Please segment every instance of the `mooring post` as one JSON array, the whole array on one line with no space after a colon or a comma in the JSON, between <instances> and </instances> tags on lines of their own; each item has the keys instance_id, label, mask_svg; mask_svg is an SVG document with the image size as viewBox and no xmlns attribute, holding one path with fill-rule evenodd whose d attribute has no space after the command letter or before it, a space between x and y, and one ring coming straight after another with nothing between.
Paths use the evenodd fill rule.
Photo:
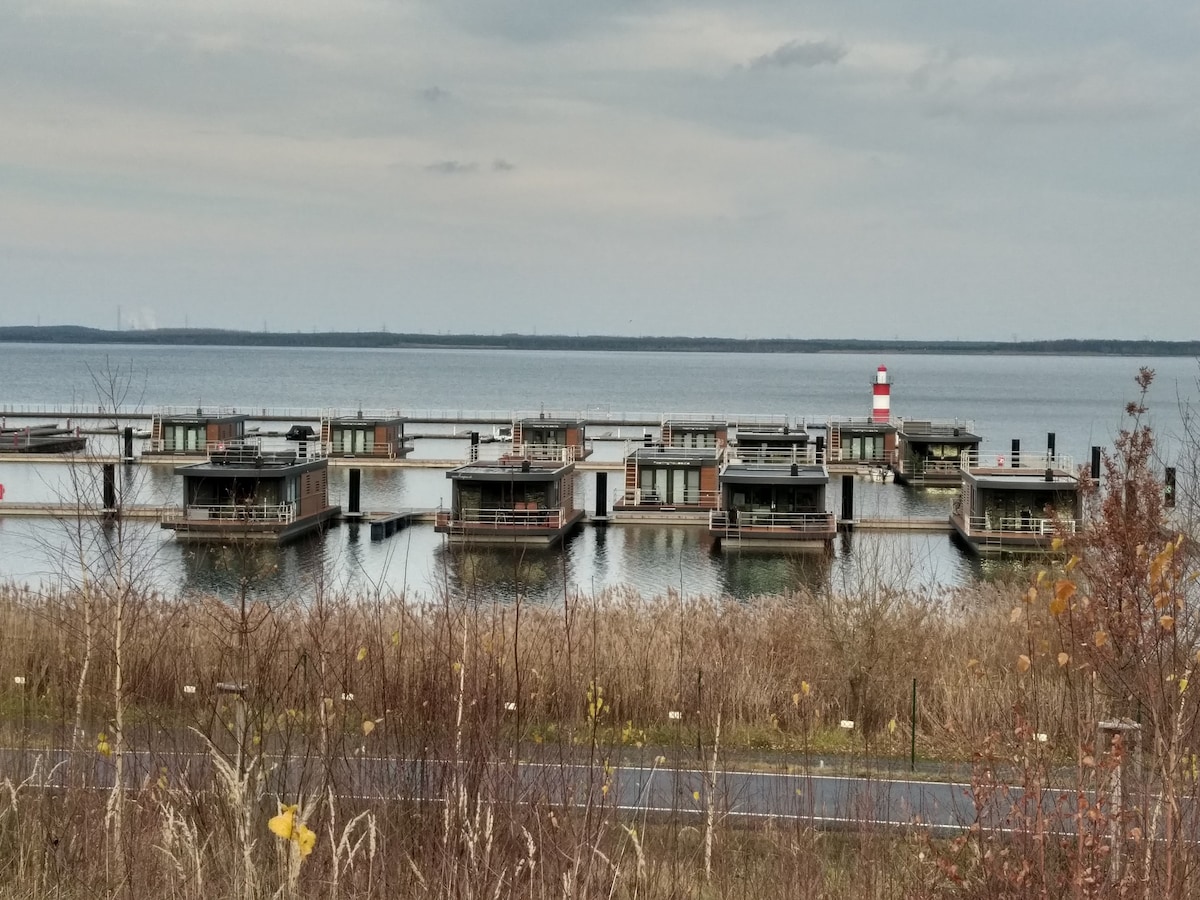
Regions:
<instances>
[{"instance_id":1,"label":"mooring post","mask_svg":"<svg viewBox=\"0 0 1200 900\"><path fill-rule=\"evenodd\" d=\"M479 456L479 448L480 436L478 431L472 431L470 434L470 438L469 461L474 462L478 460Z\"/></svg>"},{"instance_id":2,"label":"mooring post","mask_svg":"<svg viewBox=\"0 0 1200 900\"><path fill-rule=\"evenodd\" d=\"M125 426L123 434L124 444L123 462L130 464L136 461L133 448L134 433L133 426Z\"/></svg>"},{"instance_id":3,"label":"mooring post","mask_svg":"<svg viewBox=\"0 0 1200 900\"><path fill-rule=\"evenodd\" d=\"M1020 440L1015 438L1011 442L1011 465L1014 469L1020 467Z\"/></svg>"},{"instance_id":4,"label":"mooring post","mask_svg":"<svg viewBox=\"0 0 1200 900\"><path fill-rule=\"evenodd\" d=\"M853 530L854 526L854 474L843 474L841 485L841 520L839 524L840 528L847 531Z\"/></svg>"},{"instance_id":5,"label":"mooring post","mask_svg":"<svg viewBox=\"0 0 1200 900\"><path fill-rule=\"evenodd\" d=\"M606 522L608 517L607 498L607 472L603 471L597 471L595 485L595 519L600 522Z\"/></svg>"},{"instance_id":6,"label":"mooring post","mask_svg":"<svg viewBox=\"0 0 1200 900\"><path fill-rule=\"evenodd\" d=\"M348 514L355 516L359 515L360 511L361 469L352 467L349 471L349 481Z\"/></svg>"},{"instance_id":7,"label":"mooring post","mask_svg":"<svg viewBox=\"0 0 1200 900\"><path fill-rule=\"evenodd\" d=\"M116 487L115 464L109 463L103 464L103 474L102 493L103 509L107 514L115 511L117 506L116 497Z\"/></svg>"}]
</instances>

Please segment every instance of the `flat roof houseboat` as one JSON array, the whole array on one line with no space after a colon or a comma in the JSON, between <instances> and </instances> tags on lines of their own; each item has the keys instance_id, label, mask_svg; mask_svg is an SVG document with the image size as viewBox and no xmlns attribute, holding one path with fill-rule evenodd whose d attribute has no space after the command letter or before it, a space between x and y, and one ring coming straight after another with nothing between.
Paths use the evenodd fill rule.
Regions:
<instances>
[{"instance_id":1,"label":"flat roof houseboat","mask_svg":"<svg viewBox=\"0 0 1200 900\"><path fill-rule=\"evenodd\" d=\"M331 457L381 459L404 459L413 448L405 441L405 418L398 416L381 414L377 415L364 415L361 410L353 415L341 416L323 415L320 425L320 439L326 453Z\"/></svg>"},{"instance_id":2,"label":"flat roof houseboat","mask_svg":"<svg viewBox=\"0 0 1200 900\"><path fill-rule=\"evenodd\" d=\"M583 517L583 510L577 507L574 495L574 463L554 460L508 457L497 460L475 460L446 473L452 484L450 509L437 511L434 531L445 534L451 542L487 544L516 544L550 546L561 541Z\"/></svg>"},{"instance_id":3,"label":"flat roof houseboat","mask_svg":"<svg viewBox=\"0 0 1200 900\"><path fill-rule=\"evenodd\" d=\"M737 422L733 444L737 457L743 461L763 463L788 463L801 461L809 455L810 436L802 425L791 426L785 416L772 420Z\"/></svg>"},{"instance_id":4,"label":"flat roof houseboat","mask_svg":"<svg viewBox=\"0 0 1200 900\"><path fill-rule=\"evenodd\" d=\"M962 461L967 457L978 453L981 437L973 432L973 424L969 422L941 422L913 420L901 420L898 427L898 445L895 477L898 482L915 486L944 487L958 487L961 482Z\"/></svg>"},{"instance_id":5,"label":"flat roof houseboat","mask_svg":"<svg viewBox=\"0 0 1200 900\"><path fill-rule=\"evenodd\" d=\"M205 456L210 448L216 448L244 439L247 416L228 410L215 410L199 407L192 410L167 408L152 415L150 435L143 455L184 455Z\"/></svg>"},{"instance_id":6,"label":"flat roof houseboat","mask_svg":"<svg viewBox=\"0 0 1200 900\"><path fill-rule=\"evenodd\" d=\"M176 468L174 473L183 479L184 508L177 514L163 520L162 527L175 530L178 540L199 541L247 540L279 544L320 528L340 513L340 508L329 504L327 469L328 462L317 446L304 446L302 455L300 449L265 450L257 438L210 447L208 461Z\"/></svg>"},{"instance_id":7,"label":"flat roof houseboat","mask_svg":"<svg viewBox=\"0 0 1200 900\"><path fill-rule=\"evenodd\" d=\"M75 453L86 450L87 439L78 428L61 427L56 423L33 425L18 427L0 427L0 453Z\"/></svg>"},{"instance_id":8,"label":"flat roof houseboat","mask_svg":"<svg viewBox=\"0 0 1200 900\"><path fill-rule=\"evenodd\" d=\"M593 452L586 440L586 423L581 419L574 417L548 417L540 415L535 417L515 418L512 427L512 457L517 458L571 462L587 458Z\"/></svg>"},{"instance_id":9,"label":"flat roof houseboat","mask_svg":"<svg viewBox=\"0 0 1200 900\"><path fill-rule=\"evenodd\" d=\"M613 506L613 520L619 522L687 521L706 522L710 511L718 507L718 479L720 466L726 451L727 426L724 422L676 419L663 419L660 443L654 443L648 436L645 445L634 447L625 457L624 488Z\"/></svg>"},{"instance_id":10,"label":"flat roof houseboat","mask_svg":"<svg viewBox=\"0 0 1200 900\"><path fill-rule=\"evenodd\" d=\"M1047 550L1056 534L1072 533L1079 527L1082 513L1082 499L1078 477L1070 458L1048 454L1021 454L1016 467L999 455L983 458L973 453L964 457L960 474L962 490L950 517L951 524L963 544L977 554L986 555Z\"/></svg>"},{"instance_id":11,"label":"flat roof houseboat","mask_svg":"<svg viewBox=\"0 0 1200 900\"><path fill-rule=\"evenodd\" d=\"M827 441L828 463L833 464L848 464L878 467L893 467L897 462L897 426L890 421L880 421L867 417L830 418L827 425Z\"/></svg>"},{"instance_id":12,"label":"flat roof houseboat","mask_svg":"<svg viewBox=\"0 0 1200 900\"><path fill-rule=\"evenodd\" d=\"M723 550L764 548L828 550L836 533L836 524L833 514L826 509L826 492L829 481L828 469L821 463L750 463L732 460L724 466L719 477L720 508L710 514L709 531Z\"/></svg>"}]
</instances>

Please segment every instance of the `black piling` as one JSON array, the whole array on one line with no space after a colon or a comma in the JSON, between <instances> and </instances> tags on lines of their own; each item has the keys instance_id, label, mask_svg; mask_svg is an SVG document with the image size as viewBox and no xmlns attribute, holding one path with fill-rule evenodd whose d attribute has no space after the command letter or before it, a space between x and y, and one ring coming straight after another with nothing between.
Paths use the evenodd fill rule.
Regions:
<instances>
[{"instance_id":1,"label":"black piling","mask_svg":"<svg viewBox=\"0 0 1200 900\"><path fill-rule=\"evenodd\" d=\"M134 449L134 431L132 426L125 426L123 433L123 460L126 464L135 462Z\"/></svg>"},{"instance_id":2,"label":"black piling","mask_svg":"<svg viewBox=\"0 0 1200 900\"><path fill-rule=\"evenodd\" d=\"M1011 444L1011 465L1014 469L1020 467L1020 439L1012 439Z\"/></svg>"},{"instance_id":3,"label":"black piling","mask_svg":"<svg viewBox=\"0 0 1200 900\"><path fill-rule=\"evenodd\" d=\"M1167 508L1174 508L1176 504L1176 467L1166 467L1164 471L1164 506Z\"/></svg>"},{"instance_id":4,"label":"black piling","mask_svg":"<svg viewBox=\"0 0 1200 900\"><path fill-rule=\"evenodd\" d=\"M348 507L347 514L354 516L358 516L360 512L361 476L361 469L352 467L349 471L349 486Z\"/></svg>"},{"instance_id":5,"label":"black piling","mask_svg":"<svg viewBox=\"0 0 1200 900\"><path fill-rule=\"evenodd\" d=\"M102 466L103 472L102 497L103 505L104 512L114 512L117 506L116 493L116 484L115 465L111 463L107 463Z\"/></svg>"},{"instance_id":6,"label":"black piling","mask_svg":"<svg viewBox=\"0 0 1200 900\"><path fill-rule=\"evenodd\" d=\"M1098 445L1091 448L1090 467L1090 474L1092 479L1098 481L1101 476L1101 449Z\"/></svg>"},{"instance_id":7,"label":"black piling","mask_svg":"<svg viewBox=\"0 0 1200 900\"><path fill-rule=\"evenodd\" d=\"M1056 456L1056 436L1054 432L1049 432L1047 435L1047 454L1048 460L1052 463Z\"/></svg>"},{"instance_id":8,"label":"black piling","mask_svg":"<svg viewBox=\"0 0 1200 900\"><path fill-rule=\"evenodd\" d=\"M842 477L841 500L841 520L838 526L844 530L852 530L854 525L854 475L845 473Z\"/></svg>"},{"instance_id":9,"label":"black piling","mask_svg":"<svg viewBox=\"0 0 1200 900\"><path fill-rule=\"evenodd\" d=\"M816 435L816 462L819 464L825 464L825 435Z\"/></svg>"},{"instance_id":10,"label":"black piling","mask_svg":"<svg viewBox=\"0 0 1200 900\"><path fill-rule=\"evenodd\" d=\"M597 471L595 483L595 520L602 522L606 521L608 516L607 497L607 472L603 471Z\"/></svg>"},{"instance_id":11,"label":"black piling","mask_svg":"<svg viewBox=\"0 0 1200 900\"><path fill-rule=\"evenodd\" d=\"M470 434L470 443L469 460L473 462L478 460L479 456L479 447L480 437L478 431L472 431Z\"/></svg>"}]
</instances>

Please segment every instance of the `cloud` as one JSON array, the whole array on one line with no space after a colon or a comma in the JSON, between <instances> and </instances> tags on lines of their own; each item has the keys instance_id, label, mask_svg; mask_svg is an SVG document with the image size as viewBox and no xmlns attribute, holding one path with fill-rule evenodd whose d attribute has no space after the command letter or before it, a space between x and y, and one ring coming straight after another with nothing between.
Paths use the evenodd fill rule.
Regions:
<instances>
[{"instance_id":1,"label":"cloud","mask_svg":"<svg viewBox=\"0 0 1200 900\"><path fill-rule=\"evenodd\" d=\"M498 158L493 161L492 167L494 171L501 172L508 172L512 171L516 168L514 164L502 158Z\"/></svg>"},{"instance_id":2,"label":"cloud","mask_svg":"<svg viewBox=\"0 0 1200 900\"><path fill-rule=\"evenodd\" d=\"M450 92L437 85L433 85L423 89L420 93L421 98L427 102L432 103L437 103L449 100L453 96Z\"/></svg>"},{"instance_id":3,"label":"cloud","mask_svg":"<svg viewBox=\"0 0 1200 900\"><path fill-rule=\"evenodd\" d=\"M769 53L753 58L749 64L750 69L783 68L798 66L811 69L822 64L837 65L847 54L849 50L845 46L824 40L816 41L802 41L795 39L781 45Z\"/></svg>"},{"instance_id":4,"label":"cloud","mask_svg":"<svg viewBox=\"0 0 1200 900\"><path fill-rule=\"evenodd\" d=\"M438 174L451 175L462 174L474 172L478 169L478 164L474 162L461 162L457 160L443 160L428 164L425 167L426 171L433 172Z\"/></svg>"}]
</instances>

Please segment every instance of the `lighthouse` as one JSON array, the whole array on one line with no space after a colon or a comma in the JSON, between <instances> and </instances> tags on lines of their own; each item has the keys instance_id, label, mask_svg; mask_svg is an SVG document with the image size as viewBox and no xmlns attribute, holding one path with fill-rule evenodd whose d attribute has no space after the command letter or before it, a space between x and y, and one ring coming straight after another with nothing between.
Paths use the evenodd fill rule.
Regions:
<instances>
[{"instance_id":1,"label":"lighthouse","mask_svg":"<svg viewBox=\"0 0 1200 900\"><path fill-rule=\"evenodd\" d=\"M873 384L873 404L871 421L875 423L889 423L891 414L890 395L890 385L886 366L879 365Z\"/></svg>"}]
</instances>

